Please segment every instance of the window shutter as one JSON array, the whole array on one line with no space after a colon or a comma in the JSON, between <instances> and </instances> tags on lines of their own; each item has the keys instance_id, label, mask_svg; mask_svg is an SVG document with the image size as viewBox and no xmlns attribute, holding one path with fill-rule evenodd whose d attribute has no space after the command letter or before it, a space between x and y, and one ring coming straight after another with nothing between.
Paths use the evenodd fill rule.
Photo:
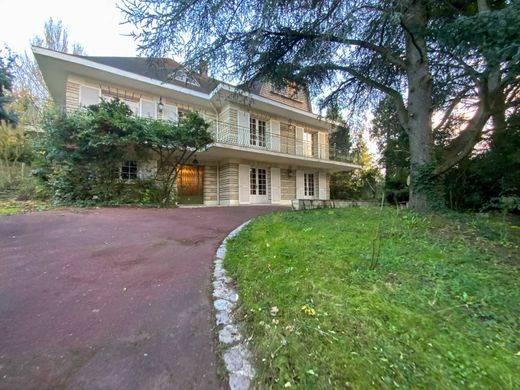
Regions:
<instances>
[{"instance_id":1,"label":"window shutter","mask_svg":"<svg viewBox=\"0 0 520 390\"><path fill-rule=\"evenodd\" d=\"M328 134L324 132L319 132L318 135L318 154L319 158L324 159L329 159L328 135Z\"/></svg>"},{"instance_id":2,"label":"window shutter","mask_svg":"<svg viewBox=\"0 0 520 390\"><path fill-rule=\"evenodd\" d=\"M178 120L178 110L177 106L172 105L164 104L162 117L165 121L166 120L177 122Z\"/></svg>"},{"instance_id":3,"label":"window shutter","mask_svg":"<svg viewBox=\"0 0 520 390\"><path fill-rule=\"evenodd\" d=\"M324 172L319 172L319 183L318 187L319 191L319 199L322 200L327 200L327 182L326 173Z\"/></svg>"},{"instance_id":4,"label":"window shutter","mask_svg":"<svg viewBox=\"0 0 520 390\"><path fill-rule=\"evenodd\" d=\"M242 111L238 111L237 117L238 131L238 143L241 145L250 145L250 114L246 112Z\"/></svg>"},{"instance_id":5,"label":"window shutter","mask_svg":"<svg viewBox=\"0 0 520 390\"><path fill-rule=\"evenodd\" d=\"M243 164L239 164L239 204L250 204L250 165Z\"/></svg>"},{"instance_id":6,"label":"window shutter","mask_svg":"<svg viewBox=\"0 0 520 390\"><path fill-rule=\"evenodd\" d=\"M296 194L297 200L305 198L304 197L304 172L300 170L296 170Z\"/></svg>"},{"instance_id":7,"label":"window shutter","mask_svg":"<svg viewBox=\"0 0 520 390\"><path fill-rule=\"evenodd\" d=\"M302 156L304 153L304 141L303 143L304 135L304 128L302 127L298 127L298 125L295 129L296 147L296 155L298 155Z\"/></svg>"},{"instance_id":8,"label":"window shutter","mask_svg":"<svg viewBox=\"0 0 520 390\"><path fill-rule=\"evenodd\" d=\"M271 150L279 152L280 150L280 122L275 120L270 120L271 145Z\"/></svg>"},{"instance_id":9,"label":"window shutter","mask_svg":"<svg viewBox=\"0 0 520 390\"><path fill-rule=\"evenodd\" d=\"M281 185L280 168L272 167L271 170L271 202L274 203L280 203L281 199Z\"/></svg>"},{"instance_id":10,"label":"window shutter","mask_svg":"<svg viewBox=\"0 0 520 390\"><path fill-rule=\"evenodd\" d=\"M157 115L156 103L152 101L141 99L141 107L140 109L141 117L147 117L151 118L156 119Z\"/></svg>"},{"instance_id":11,"label":"window shutter","mask_svg":"<svg viewBox=\"0 0 520 390\"><path fill-rule=\"evenodd\" d=\"M101 101L100 100L101 91L97 88L90 87L86 86L80 86L80 102L81 106L87 107L88 106L97 104Z\"/></svg>"}]
</instances>

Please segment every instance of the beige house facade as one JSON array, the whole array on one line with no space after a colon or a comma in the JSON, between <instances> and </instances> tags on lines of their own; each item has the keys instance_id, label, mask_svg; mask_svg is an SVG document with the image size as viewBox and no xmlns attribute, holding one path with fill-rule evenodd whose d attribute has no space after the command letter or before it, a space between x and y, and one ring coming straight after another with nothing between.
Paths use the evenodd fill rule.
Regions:
<instances>
[{"instance_id":1,"label":"beige house facade","mask_svg":"<svg viewBox=\"0 0 520 390\"><path fill-rule=\"evenodd\" d=\"M198 74L184 73L179 64L171 60L148 60L137 57L92 57L71 55L33 46L33 52L51 95L56 104L70 111L96 103L103 99L118 98L127 104L135 115L177 121L188 111L195 110L211 125L214 143L196 155L193 163L182 167L177 185L180 202L212 206L266 204L290 205L294 200L307 199L329 200L330 196L329 186L331 173L356 169L357 165L335 160L329 149L329 133L335 129L334 124L313 113L309 97L305 90L289 87L279 91L268 83L258 83L246 94L233 86L208 77L206 67L202 66ZM127 178L151 176L156 168L156 161L122 161L121 173Z\"/></svg>"}]
</instances>

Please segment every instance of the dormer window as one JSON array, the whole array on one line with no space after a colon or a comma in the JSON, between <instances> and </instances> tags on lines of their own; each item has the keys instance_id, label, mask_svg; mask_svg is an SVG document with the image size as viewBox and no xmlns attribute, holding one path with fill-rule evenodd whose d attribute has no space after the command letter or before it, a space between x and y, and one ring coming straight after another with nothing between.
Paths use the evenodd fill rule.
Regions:
<instances>
[{"instance_id":1,"label":"dormer window","mask_svg":"<svg viewBox=\"0 0 520 390\"><path fill-rule=\"evenodd\" d=\"M177 72L175 75L175 80L179 81L196 86L200 86L199 84L194 77L184 72Z\"/></svg>"}]
</instances>

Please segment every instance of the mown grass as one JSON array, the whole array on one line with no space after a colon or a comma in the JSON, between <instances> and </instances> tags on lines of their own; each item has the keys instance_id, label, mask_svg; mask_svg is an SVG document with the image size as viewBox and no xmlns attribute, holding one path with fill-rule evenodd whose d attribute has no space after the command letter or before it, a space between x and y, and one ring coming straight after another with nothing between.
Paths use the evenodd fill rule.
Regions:
<instances>
[{"instance_id":1,"label":"mown grass","mask_svg":"<svg viewBox=\"0 0 520 390\"><path fill-rule=\"evenodd\" d=\"M247 338L251 341L257 369L256 387L313 389L344 388L364 389L383 388L443 389L466 388L520 389L520 231L517 226L507 225L483 218L421 217L409 212L384 209L380 260L374 270L369 268L379 212L374 208L274 213L257 219L237 237L229 242L225 265L235 279L241 299L239 315ZM494 234L482 235L483 226Z\"/></svg>"}]
</instances>

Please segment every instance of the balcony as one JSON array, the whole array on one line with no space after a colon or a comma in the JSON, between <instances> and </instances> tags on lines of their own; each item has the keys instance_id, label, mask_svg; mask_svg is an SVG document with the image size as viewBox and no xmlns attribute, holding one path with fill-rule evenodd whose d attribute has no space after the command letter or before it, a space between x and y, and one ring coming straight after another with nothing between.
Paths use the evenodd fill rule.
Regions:
<instances>
[{"instance_id":1,"label":"balcony","mask_svg":"<svg viewBox=\"0 0 520 390\"><path fill-rule=\"evenodd\" d=\"M305 140L273 133L266 131L252 131L247 127L243 127L223 122L212 121L210 128L212 132L216 143L238 146L250 149L261 150L295 156L312 158L322 160L331 160L349 163L353 161L349 156L345 156L334 153L334 147L331 151L328 144L320 144L317 142Z\"/></svg>"}]
</instances>

